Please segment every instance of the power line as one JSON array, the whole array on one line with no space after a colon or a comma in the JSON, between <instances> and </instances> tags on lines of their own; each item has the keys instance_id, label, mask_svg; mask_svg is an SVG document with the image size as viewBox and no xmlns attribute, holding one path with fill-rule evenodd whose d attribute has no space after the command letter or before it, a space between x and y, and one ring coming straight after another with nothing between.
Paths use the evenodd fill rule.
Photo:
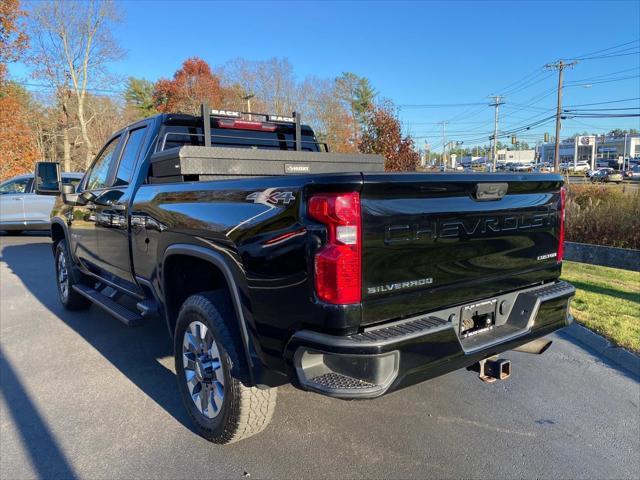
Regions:
<instances>
[{"instance_id":1,"label":"power line","mask_svg":"<svg viewBox=\"0 0 640 480\"><path fill-rule=\"evenodd\" d=\"M504 93L509 90L507 89L513 88L521 83L526 83L526 81L532 80L528 77L534 77L539 75L544 72L542 72L538 66L536 69L522 77L521 79L511 83L499 90Z\"/></svg>"},{"instance_id":2,"label":"power line","mask_svg":"<svg viewBox=\"0 0 640 480\"><path fill-rule=\"evenodd\" d=\"M601 108L579 109L564 109L564 112L582 112L603 111L612 111L633 110L640 110L640 107L626 107L624 108Z\"/></svg>"},{"instance_id":3,"label":"power line","mask_svg":"<svg viewBox=\"0 0 640 480\"><path fill-rule=\"evenodd\" d=\"M439 125L443 122L410 122L411 127L412 126L421 125ZM483 121L481 122L454 122L458 125L465 125L469 124L472 125L479 124L483 123L481 124L487 123Z\"/></svg>"},{"instance_id":4,"label":"power line","mask_svg":"<svg viewBox=\"0 0 640 480\"><path fill-rule=\"evenodd\" d=\"M482 103L451 103L449 104L408 104L398 105L398 108L406 109L423 108L443 108L460 107L474 105L485 105Z\"/></svg>"},{"instance_id":5,"label":"power line","mask_svg":"<svg viewBox=\"0 0 640 480\"><path fill-rule=\"evenodd\" d=\"M540 92L535 96L526 101L530 102L525 105L505 115L504 118L512 116L514 114L519 112L540 102L551 95L557 92L556 88L543 92Z\"/></svg>"},{"instance_id":6,"label":"power line","mask_svg":"<svg viewBox=\"0 0 640 480\"><path fill-rule=\"evenodd\" d=\"M568 86L582 86L598 84L615 82L638 78L640 77L640 75L634 75L632 76L620 77L607 80L603 80L583 83L578 83L568 82ZM580 80L577 80L573 82L577 82Z\"/></svg>"},{"instance_id":7,"label":"power line","mask_svg":"<svg viewBox=\"0 0 640 480\"><path fill-rule=\"evenodd\" d=\"M505 106L507 113L502 116L503 120L507 118L519 119L513 115L521 111L529 111L543 113L549 112L554 109L547 109L536 105L555 93L561 98L560 88L556 88L549 91L545 91L535 95L523 103L516 103L510 102ZM483 110L483 103L468 102L469 107L450 118L448 122L473 125L478 123L478 127L465 130L449 131L449 133L462 137L485 135L481 132L483 124L488 126L490 120L475 122L454 122L463 116L468 119L475 117ZM637 46L630 46L640 41L634 40L570 58L569 60L607 58L636 54ZM537 67L536 69L499 90L503 95L507 93L511 95L525 90L551 77L553 73L546 74ZM635 75L615 77L616 75L638 69L635 67L567 82L567 86L577 87L595 84L616 82L639 78ZM607 102L596 102L589 104L572 105L569 107L586 106L631 101L636 99L624 99ZM534 128L542 124L524 124L513 128L527 129ZM423 108L443 107L447 104L425 104ZM578 112L584 114L595 114L591 110ZM461 104L448 104L453 106L465 106ZM556 104L556 118L558 115L558 109ZM497 137L505 136L502 132ZM540 120L548 123L549 120ZM441 122L433 122L434 125Z\"/></svg>"},{"instance_id":8,"label":"power line","mask_svg":"<svg viewBox=\"0 0 640 480\"><path fill-rule=\"evenodd\" d=\"M615 103L620 103L629 101L640 100L640 97L635 97L633 98L623 99L591 103L579 104L567 105L567 107L575 107L586 106L599 105Z\"/></svg>"},{"instance_id":9,"label":"power line","mask_svg":"<svg viewBox=\"0 0 640 480\"><path fill-rule=\"evenodd\" d=\"M528 125L524 125L515 129L507 131L503 131L497 134L496 138L503 138L539 127L551 123L556 116L552 115L545 118L539 120ZM489 136L481 136L474 138L469 139L465 138L465 142L472 143L480 141L493 140L493 135Z\"/></svg>"},{"instance_id":10,"label":"power line","mask_svg":"<svg viewBox=\"0 0 640 480\"><path fill-rule=\"evenodd\" d=\"M638 67L634 67L617 71L615 72L610 72L603 74L585 78L579 79L572 81L573 82L579 82L593 80L607 79L615 75L632 71L639 70L640 70L640 66Z\"/></svg>"},{"instance_id":11,"label":"power line","mask_svg":"<svg viewBox=\"0 0 640 480\"><path fill-rule=\"evenodd\" d=\"M550 74L545 75L541 78L531 82L524 84L518 88L516 89L504 92L502 93L505 95L513 96L513 95L529 88L532 86L537 84L547 79L552 76L553 76L553 73L548 73ZM540 73L544 73L546 72L542 72Z\"/></svg>"},{"instance_id":12,"label":"power line","mask_svg":"<svg viewBox=\"0 0 640 480\"><path fill-rule=\"evenodd\" d=\"M499 91L507 91L511 88L516 88L516 85L520 86L528 81L530 81L537 76L541 75L540 67L537 67L536 69L517 80L498 90ZM468 109L449 119L452 122L457 119L465 115L474 115L484 109L480 107L478 108L474 108ZM527 88L532 85L538 82L535 82L527 86Z\"/></svg>"},{"instance_id":13,"label":"power line","mask_svg":"<svg viewBox=\"0 0 640 480\"><path fill-rule=\"evenodd\" d=\"M611 130L611 126L606 127L602 126L597 126L579 121L574 118L570 117L566 119L577 124L598 130L609 131Z\"/></svg>"},{"instance_id":14,"label":"power line","mask_svg":"<svg viewBox=\"0 0 640 480\"><path fill-rule=\"evenodd\" d=\"M583 113L578 114L571 114L570 117L587 118L631 118L640 117L640 114L601 114L593 113L595 114Z\"/></svg>"},{"instance_id":15,"label":"power line","mask_svg":"<svg viewBox=\"0 0 640 480\"><path fill-rule=\"evenodd\" d=\"M580 60L584 58L589 56L594 55L611 50L612 50L629 45L640 42L640 39L634 39L634 40L621 44L610 47L592 52L580 55L569 59L570 60Z\"/></svg>"},{"instance_id":16,"label":"power line","mask_svg":"<svg viewBox=\"0 0 640 480\"><path fill-rule=\"evenodd\" d=\"M544 111L548 111L549 109L548 108L540 107L535 107L532 105L523 104L512 102L508 105L509 108L512 105L516 107L523 107L519 110L526 109L524 110ZM508 106L506 104L505 107L507 107Z\"/></svg>"},{"instance_id":17,"label":"power line","mask_svg":"<svg viewBox=\"0 0 640 480\"><path fill-rule=\"evenodd\" d=\"M511 135L519 133L524 131L531 130L532 128L540 126L548 123L555 118L555 115L550 115L540 119L539 119L529 124L516 127L508 131L504 131L499 135L502 137Z\"/></svg>"},{"instance_id":18,"label":"power line","mask_svg":"<svg viewBox=\"0 0 640 480\"><path fill-rule=\"evenodd\" d=\"M640 42L640 38L632 41L597 50L574 57L568 60L592 59L634 54L637 47L631 45ZM549 78L552 74L546 75L537 68L536 69L517 80L496 91L501 91L503 95L507 93L511 95L520 92ZM531 110L546 111L541 107L532 106L545 98L557 92L557 88L549 92L544 92L539 98L533 97L529 100L530 104L516 104L520 107L513 111L508 112L503 118L511 117L513 114L523 110ZM482 104L479 106L470 103L471 108L466 109L450 118L449 121L453 123L456 120L464 116L468 118L472 118L482 111ZM609 78L613 75L634 69L627 69L616 72L611 72L607 74L594 77L587 77L590 79L603 79L590 84L612 82L628 80L635 77ZM587 86L578 82L587 81L585 79L571 81L570 86ZM607 52L606 55L598 55Z\"/></svg>"},{"instance_id":19,"label":"power line","mask_svg":"<svg viewBox=\"0 0 640 480\"><path fill-rule=\"evenodd\" d=\"M608 55L598 56L586 57L580 60L589 60L602 59L618 57L632 55L640 55L640 50L637 50L632 52Z\"/></svg>"},{"instance_id":20,"label":"power line","mask_svg":"<svg viewBox=\"0 0 640 480\"><path fill-rule=\"evenodd\" d=\"M44 88L54 90L58 88L52 85L42 84L37 84L26 82L11 82L21 86L37 88ZM123 90L108 89L92 88L85 89L89 92L101 92L117 94L123 94L126 92Z\"/></svg>"}]
</instances>

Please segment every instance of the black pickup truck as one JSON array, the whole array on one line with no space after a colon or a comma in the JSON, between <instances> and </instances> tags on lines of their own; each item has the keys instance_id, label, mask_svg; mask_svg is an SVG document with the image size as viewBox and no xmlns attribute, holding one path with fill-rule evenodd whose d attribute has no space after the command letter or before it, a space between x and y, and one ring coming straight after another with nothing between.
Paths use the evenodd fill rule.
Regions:
<instances>
[{"instance_id":1,"label":"black pickup truck","mask_svg":"<svg viewBox=\"0 0 640 480\"><path fill-rule=\"evenodd\" d=\"M331 154L299 116L284 117L211 110L203 106L202 115L165 114L145 119L115 133L95 159L77 188L61 183L58 164L41 162L36 168L36 191L58 196L52 217L51 232L60 300L68 310L98 305L130 327L154 317L164 320L174 343L178 389L199 433L215 443L230 443L262 431L273 415L277 386L290 382L304 390L346 399L372 398L457 369L468 368L489 382L510 376L510 362L497 356L508 349L540 353L551 343L541 337L569 324L568 305L575 288L559 279L563 254L564 198L563 177L551 174L459 174L384 173L384 159L374 155Z\"/></svg>"}]
</instances>

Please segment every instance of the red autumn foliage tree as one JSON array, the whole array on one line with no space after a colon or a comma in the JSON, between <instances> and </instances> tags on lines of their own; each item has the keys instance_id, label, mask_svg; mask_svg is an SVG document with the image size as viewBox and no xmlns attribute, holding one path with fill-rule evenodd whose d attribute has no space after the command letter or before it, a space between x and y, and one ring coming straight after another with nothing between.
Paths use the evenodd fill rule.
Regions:
<instances>
[{"instance_id":1,"label":"red autumn foliage tree","mask_svg":"<svg viewBox=\"0 0 640 480\"><path fill-rule=\"evenodd\" d=\"M207 102L211 108L222 108L226 93L225 89L221 85L220 78L213 73L207 62L197 57L193 57L184 61L182 67L176 71L172 80L160 79L155 85L153 99L155 108L161 112L180 112L194 114L198 114L201 102Z\"/></svg>"},{"instance_id":2,"label":"red autumn foliage tree","mask_svg":"<svg viewBox=\"0 0 640 480\"><path fill-rule=\"evenodd\" d=\"M26 104L25 91L11 84L0 87L0 124L2 132L0 136L0 182L15 175L33 171L34 163L39 156L31 126L29 122L29 112Z\"/></svg>"},{"instance_id":3,"label":"red autumn foliage tree","mask_svg":"<svg viewBox=\"0 0 640 480\"><path fill-rule=\"evenodd\" d=\"M0 132L0 182L12 176L32 170L34 162L38 156L38 153L29 121L25 91L16 86L6 82L7 63L19 60L27 46L27 37L18 21L25 14L20 8L20 0L0 0Z\"/></svg>"},{"instance_id":4,"label":"red autumn foliage tree","mask_svg":"<svg viewBox=\"0 0 640 480\"><path fill-rule=\"evenodd\" d=\"M27 46L27 37L18 21L25 14L20 8L20 4L19 0L2 0L0 3L0 83L4 81L7 68L6 63L18 60L23 53Z\"/></svg>"},{"instance_id":5,"label":"red autumn foliage tree","mask_svg":"<svg viewBox=\"0 0 640 480\"><path fill-rule=\"evenodd\" d=\"M374 106L366 113L359 148L362 153L371 153L383 155L385 159L385 171L415 171L420 159L419 154L415 151L413 139L409 136L402 135L400 122L394 112L394 106L389 100Z\"/></svg>"}]
</instances>

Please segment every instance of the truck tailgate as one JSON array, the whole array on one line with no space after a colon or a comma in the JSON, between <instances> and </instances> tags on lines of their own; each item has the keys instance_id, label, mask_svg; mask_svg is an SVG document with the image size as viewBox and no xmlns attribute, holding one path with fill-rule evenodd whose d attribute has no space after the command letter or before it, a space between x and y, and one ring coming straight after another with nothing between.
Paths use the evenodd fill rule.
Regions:
<instances>
[{"instance_id":1,"label":"truck tailgate","mask_svg":"<svg viewBox=\"0 0 640 480\"><path fill-rule=\"evenodd\" d=\"M561 176L545 174L365 174L361 195L362 223L362 287L363 325L370 324L485 298L558 278L561 269L556 257L558 253Z\"/></svg>"}]
</instances>

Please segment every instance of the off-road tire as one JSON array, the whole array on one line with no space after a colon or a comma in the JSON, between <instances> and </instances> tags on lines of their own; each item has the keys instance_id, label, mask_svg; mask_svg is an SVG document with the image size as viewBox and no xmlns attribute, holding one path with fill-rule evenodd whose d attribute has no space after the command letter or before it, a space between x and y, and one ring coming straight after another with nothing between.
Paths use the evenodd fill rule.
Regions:
<instances>
[{"instance_id":1,"label":"off-road tire","mask_svg":"<svg viewBox=\"0 0 640 480\"><path fill-rule=\"evenodd\" d=\"M234 310L227 292L223 291L210 291L191 296L183 303L178 316L174 338L175 366L178 386L183 403L196 428L197 433L206 439L217 444L228 444L250 437L262 431L269 424L275 408L277 392L276 388L262 389L252 386L247 386L248 368ZM224 394L220 411L214 418L208 418L197 408L192 399L187 384L183 359L183 346L185 331L193 321L202 322L212 334L219 351L224 377Z\"/></svg>"},{"instance_id":2,"label":"off-road tire","mask_svg":"<svg viewBox=\"0 0 640 480\"><path fill-rule=\"evenodd\" d=\"M66 239L62 239L55 245L55 262L56 282L59 299L66 310L80 310L88 308L91 304L89 300L73 289L73 286L81 282L81 273L77 270L70 255ZM63 295L63 289L60 274L61 256L64 256L64 261L67 272L66 276L67 288L67 293Z\"/></svg>"}]
</instances>

